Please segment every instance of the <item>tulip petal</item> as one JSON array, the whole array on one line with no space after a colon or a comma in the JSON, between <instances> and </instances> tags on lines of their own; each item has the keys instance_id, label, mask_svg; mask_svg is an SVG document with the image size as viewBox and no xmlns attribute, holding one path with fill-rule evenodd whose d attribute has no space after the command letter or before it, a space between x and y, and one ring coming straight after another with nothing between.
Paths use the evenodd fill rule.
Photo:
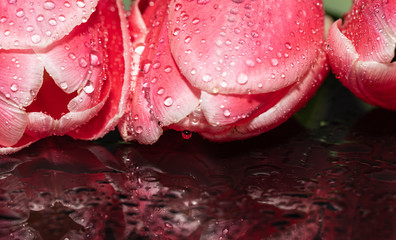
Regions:
<instances>
[{"instance_id":1,"label":"tulip petal","mask_svg":"<svg viewBox=\"0 0 396 240\"><path fill-rule=\"evenodd\" d=\"M381 107L393 110L396 110L396 81L395 83L396 75L396 62L390 63L366 62L357 62L355 66L354 73L351 77L350 81L358 82L358 89L354 90L353 92L359 91L360 95L364 95L363 100L364 99L368 102Z\"/></svg>"},{"instance_id":2,"label":"tulip petal","mask_svg":"<svg viewBox=\"0 0 396 240\"><path fill-rule=\"evenodd\" d=\"M257 112L265 112L276 104L286 94L290 87L288 87L272 93L244 95L235 95L209 94L205 92L202 92L201 102L201 107L205 117L211 125L216 126L220 125L237 124L250 118L254 118Z\"/></svg>"},{"instance_id":3,"label":"tulip petal","mask_svg":"<svg viewBox=\"0 0 396 240\"><path fill-rule=\"evenodd\" d=\"M150 19L146 19L147 27L149 31L145 39L145 49L140 57L135 53L134 63L138 63L137 58L140 58L140 72L135 71L136 81L135 95L131 107L131 112L121 128L124 135L134 135L126 138L128 140L135 139L142 143L154 143L162 133L162 127L181 120L189 114L199 103L200 90L193 90L192 87L179 72L170 52L167 36L166 18L167 16L167 5L158 1L154 5L146 6L153 14ZM135 45L139 46L136 42L140 41L144 38L135 39ZM124 126L129 120L129 127ZM127 131L132 132L128 134Z\"/></svg>"},{"instance_id":4,"label":"tulip petal","mask_svg":"<svg viewBox=\"0 0 396 240\"><path fill-rule=\"evenodd\" d=\"M17 106L13 104L10 104L8 100L7 100L2 96L0 96L0 144L4 147L9 147L15 144L20 140L24 133L27 123L27 116L25 111L21 109Z\"/></svg>"},{"instance_id":5,"label":"tulip petal","mask_svg":"<svg viewBox=\"0 0 396 240\"><path fill-rule=\"evenodd\" d=\"M98 114L91 120L74 131L67 134L73 137L80 139L95 139L101 137L115 127L125 111L127 99L130 89L129 90L131 69L126 66L130 66L131 62L129 37L125 13L122 7L122 2L117 0L118 1L101 1L98 7L98 15L103 16L101 19L104 30L103 32L109 33L110 30L112 33L107 35L107 41L106 45L112 46L111 50L106 48L104 50L107 57L106 66L108 77L108 81L112 82L108 98ZM103 11L109 8L116 8L119 11ZM120 37L122 37L122 41L120 41Z\"/></svg>"},{"instance_id":6,"label":"tulip petal","mask_svg":"<svg viewBox=\"0 0 396 240\"><path fill-rule=\"evenodd\" d=\"M20 106L28 106L33 100L42 85L44 68L33 51L12 51L0 50L0 93L8 99L14 102Z\"/></svg>"},{"instance_id":7,"label":"tulip petal","mask_svg":"<svg viewBox=\"0 0 396 240\"><path fill-rule=\"evenodd\" d=\"M337 78L341 79L344 85L349 86L352 92L360 98L368 101L364 95L360 92L359 88L359 84L356 78L352 78L349 76L354 74L354 65L358 60L359 56L350 40L345 37L340 30L342 22L341 20L337 20L330 28L328 37L327 42L327 46L326 50L329 57L329 61L332 67L332 71L335 73ZM346 48L348 51L344 52Z\"/></svg>"},{"instance_id":8,"label":"tulip petal","mask_svg":"<svg viewBox=\"0 0 396 240\"><path fill-rule=\"evenodd\" d=\"M323 41L323 35L324 16L322 3L318 1L291 1L287 0L266 2L262 1L249 2L224 0L218 1L191 1L173 0L169 7L169 25L168 32L172 54L183 75L196 87L211 93L232 94L245 94L249 92L253 94L276 91L292 84L303 78L311 65L315 62Z\"/></svg>"},{"instance_id":9,"label":"tulip petal","mask_svg":"<svg viewBox=\"0 0 396 240\"><path fill-rule=\"evenodd\" d=\"M324 65L327 65L326 61L326 56L324 52L322 52L317 60L317 63L313 67L299 83L291 86L288 91L280 101L267 111L263 112L258 116L240 125L236 125L232 127L227 131L220 133L213 133L209 131L205 132L200 132L203 136L214 141L226 141L249 138L250 137L256 136L279 125L291 117L296 111L302 107L315 92L327 75L328 67L323 68Z\"/></svg>"},{"instance_id":10,"label":"tulip petal","mask_svg":"<svg viewBox=\"0 0 396 240\"><path fill-rule=\"evenodd\" d=\"M139 84L134 91L135 95L130 106L127 108L131 110L125 114L121 120L119 124L119 130L122 136L125 141L129 141L136 140L143 144L152 144L156 142L163 132L162 127L158 124L158 120L154 117L147 101L144 96L144 90L140 84Z\"/></svg>"},{"instance_id":11,"label":"tulip petal","mask_svg":"<svg viewBox=\"0 0 396 240\"><path fill-rule=\"evenodd\" d=\"M177 122L185 117L199 105L200 90L193 88L181 74L177 66L174 61L169 48L169 42L167 36L167 23L166 19L167 15L167 5L157 3L158 7L148 24L149 33L147 35L145 45L147 46L141 57L141 63L140 68L143 73L138 75L137 82L143 82L145 96L149 104L152 105L152 110L156 119L161 122L161 126L166 126L172 123Z\"/></svg>"},{"instance_id":12,"label":"tulip petal","mask_svg":"<svg viewBox=\"0 0 396 240\"><path fill-rule=\"evenodd\" d=\"M54 0L33 0L28 2L17 0L0 1L0 11L2 15L0 18L0 46L5 49L16 49L43 48L60 39L71 32L76 26L87 21L97 5L98 0L78 0L74 1Z\"/></svg>"},{"instance_id":13,"label":"tulip petal","mask_svg":"<svg viewBox=\"0 0 396 240\"><path fill-rule=\"evenodd\" d=\"M63 89L67 94L81 89L89 80L93 76L98 75L98 72L102 71L104 66L104 58L103 54L104 48L102 40L107 32L104 28L100 18L101 18L100 4L97 11L92 15L88 22L76 27L73 31L60 42L55 45L45 49L36 50L40 57L41 57L47 71L59 87Z\"/></svg>"},{"instance_id":14,"label":"tulip petal","mask_svg":"<svg viewBox=\"0 0 396 240\"><path fill-rule=\"evenodd\" d=\"M396 39L395 30L396 15L394 14L396 10L396 5L394 1L382 1L376 0L372 1L360 0L354 3L353 8L344 18L345 20L342 26L338 25L342 33L351 41L359 55L359 61L365 61L390 62L394 55L395 43Z\"/></svg>"}]
</instances>

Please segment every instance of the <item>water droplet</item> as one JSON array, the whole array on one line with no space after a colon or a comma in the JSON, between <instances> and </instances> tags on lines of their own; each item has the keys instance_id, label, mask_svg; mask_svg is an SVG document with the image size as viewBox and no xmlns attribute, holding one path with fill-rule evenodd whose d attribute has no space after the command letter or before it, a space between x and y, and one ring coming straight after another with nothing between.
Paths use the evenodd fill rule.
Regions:
<instances>
[{"instance_id":1,"label":"water droplet","mask_svg":"<svg viewBox=\"0 0 396 240\"><path fill-rule=\"evenodd\" d=\"M68 57L73 60L77 58L76 57L74 53L70 53L69 52Z\"/></svg>"},{"instance_id":2,"label":"water droplet","mask_svg":"<svg viewBox=\"0 0 396 240\"><path fill-rule=\"evenodd\" d=\"M10 4L14 4L18 1L16 0L8 0L8 3Z\"/></svg>"},{"instance_id":3,"label":"water droplet","mask_svg":"<svg viewBox=\"0 0 396 240\"><path fill-rule=\"evenodd\" d=\"M168 73L172 72L172 67L168 65L168 66L165 67L164 72Z\"/></svg>"},{"instance_id":4,"label":"water droplet","mask_svg":"<svg viewBox=\"0 0 396 240\"><path fill-rule=\"evenodd\" d=\"M67 90L68 86L67 82L64 82L60 83L60 85L61 89L65 90L66 88Z\"/></svg>"},{"instance_id":5,"label":"water droplet","mask_svg":"<svg viewBox=\"0 0 396 240\"><path fill-rule=\"evenodd\" d=\"M246 74L242 73L240 73L237 77L237 83L241 84L242 85L246 84L248 80L248 76Z\"/></svg>"},{"instance_id":6,"label":"water droplet","mask_svg":"<svg viewBox=\"0 0 396 240\"><path fill-rule=\"evenodd\" d=\"M203 74L202 80L205 82L209 82L213 79L211 75L209 74L205 74L204 76Z\"/></svg>"},{"instance_id":7,"label":"water droplet","mask_svg":"<svg viewBox=\"0 0 396 240\"><path fill-rule=\"evenodd\" d=\"M48 23L53 26L56 26L57 25L57 21L53 18L52 18L48 20Z\"/></svg>"},{"instance_id":8,"label":"water droplet","mask_svg":"<svg viewBox=\"0 0 396 240\"><path fill-rule=\"evenodd\" d=\"M190 36L187 36L184 41L186 43L190 43L192 39Z\"/></svg>"},{"instance_id":9,"label":"water droplet","mask_svg":"<svg viewBox=\"0 0 396 240\"><path fill-rule=\"evenodd\" d=\"M76 5L81 8L84 8L85 6L85 2L81 0L80 0L76 2Z\"/></svg>"},{"instance_id":10,"label":"water droplet","mask_svg":"<svg viewBox=\"0 0 396 240\"><path fill-rule=\"evenodd\" d=\"M34 30L33 26L30 25L26 27L26 31L31 32Z\"/></svg>"},{"instance_id":11,"label":"water droplet","mask_svg":"<svg viewBox=\"0 0 396 240\"><path fill-rule=\"evenodd\" d=\"M191 71L191 75L195 75L197 72L197 71L194 67Z\"/></svg>"},{"instance_id":12,"label":"water droplet","mask_svg":"<svg viewBox=\"0 0 396 240\"><path fill-rule=\"evenodd\" d=\"M274 58L275 59L271 59L271 65L275 67L276 66L277 66L279 62L278 61L278 60Z\"/></svg>"},{"instance_id":13,"label":"water droplet","mask_svg":"<svg viewBox=\"0 0 396 240\"><path fill-rule=\"evenodd\" d=\"M157 92L158 95L160 95L164 94L165 90L164 88L160 87Z\"/></svg>"},{"instance_id":14,"label":"water droplet","mask_svg":"<svg viewBox=\"0 0 396 240\"><path fill-rule=\"evenodd\" d=\"M55 8L55 3L52 1L46 1L45 3L44 1L43 8L46 10L51 10Z\"/></svg>"},{"instance_id":15,"label":"water droplet","mask_svg":"<svg viewBox=\"0 0 396 240\"><path fill-rule=\"evenodd\" d=\"M88 94L92 93L94 91L94 87L92 81L89 80L86 85L85 85L83 89L85 93L86 92Z\"/></svg>"},{"instance_id":16,"label":"water droplet","mask_svg":"<svg viewBox=\"0 0 396 240\"><path fill-rule=\"evenodd\" d=\"M292 48L292 47L290 42L286 42L285 45L285 47L289 50L293 49Z\"/></svg>"},{"instance_id":17,"label":"water droplet","mask_svg":"<svg viewBox=\"0 0 396 240\"><path fill-rule=\"evenodd\" d=\"M226 111L225 109L223 113L225 117L230 117L231 114L229 110L227 108Z\"/></svg>"},{"instance_id":18,"label":"water droplet","mask_svg":"<svg viewBox=\"0 0 396 240\"><path fill-rule=\"evenodd\" d=\"M68 8L72 6L71 5L68 1L65 1L64 4L64 6Z\"/></svg>"},{"instance_id":19,"label":"water droplet","mask_svg":"<svg viewBox=\"0 0 396 240\"><path fill-rule=\"evenodd\" d=\"M175 28L173 31L173 35L175 36L179 35L180 31L180 29L179 28Z\"/></svg>"},{"instance_id":20,"label":"water droplet","mask_svg":"<svg viewBox=\"0 0 396 240\"><path fill-rule=\"evenodd\" d=\"M98 66L100 63L98 55L96 52L92 52L90 56L91 64L93 66Z\"/></svg>"},{"instance_id":21,"label":"water droplet","mask_svg":"<svg viewBox=\"0 0 396 240\"><path fill-rule=\"evenodd\" d=\"M172 106L173 102L173 99L172 98L168 96L169 97L166 97L164 101L164 105L168 107Z\"/></svg>"},{"instance_id":22,"label":"water droplet","mask_svg":"<svg viewBox=\"0 0 396 240\"><path fill-rule=\"evenodd\" d=\"M80 67L84 68L88 66L88 64L87 60L83 57L80 57L78 62Z\"/></svg>"},{"instance_id":23,"label":"water droplet","mask_svg":"<svg viewBox=\"0 0 396 240\"><path fill-rule=\"evenodd\" d=\"M60 20L58 21L64 22L66 19L67 18L63 15L59 15L58 19Z\"/></svg>"},{"instance_id":24,"label":"water droplet","mask_svg":"<svg viewBox=\"0 0 396 240\"><path fill-rule=\"evenodd\" d=\"M135 128L135 132L138 134L141 134L143 131L143 127L142 126L138 126Z\"/></svg>"},{"instance_id":25,"label":"water droplet","mask_svg":"<svg viewBox=\"0 0 396 240\"><path fill-rule=\"evenodd\" d=\"M25 14L23 9L18 9L16 13L16 16L20 18L24 16Z\"/></svg>"},{"instance_id":26,"label":"water droplet","mask_svg":"<svg viewBox=\"0 0 396 240\"><path fill-rule=\"evenodd\" d=\"M5 36L9 36L10 34L10 30L5 30L4 33Z\"/></svg>"},{"instance_id":27,"label":"water droplet","mask_svg":"<svg viewBox=\"0 0 396 240\"><path fill-rule=\"evenodd\" d=\"M254 67L255 66L255 62L253 60L249 59L248 58L245 62L246 65L250 67Z\"/></svg>"},{"instance_id":28,"label":"water droplet","mask_svg":"<svg viewBox=\"0 0 396 240\"><path fill-rule=\"evenodd\" d=\"M41 37L37 34L35 34L31 36L31 39L32 43L36 44L40 42L41 41Z\"/></svg>"},{"instance_id":29,"label":"water droplet","mask_svg":"<svg viewBox=\"0 0 396 240\"><path fill-rule=\"evenodd\" d=\"M200 21L200 19L198 18L194 18L192 21L193 24L195 25L199 23Z\"/></svg>"},{"instance_id":30,"label":"water droplet","mask_svg":"<svg viewBox=\"0 0 396 240\"><path fill-rule=\"evenodd\" d=\"M182 133L182 137L185 139L190 139L192 135L192 132L188 130L183 130Z\"/></svg>"},{"instance_id":31,"label":"water droplet","mask_svg":"<svg viewBox=\"0 0 396 240\"><path fill-rule=\"evenodd\" d=\"M15 84L12 84L10 88L11 90L11 91L15 92L18 91L18 87L19 88L17 84L13 83Z\"/></svg>"},{"instance_id":32,"label":"water droplet","mask_svg":"<svg viewBox=\"0 0 396 240\"><path fill-rule=\"evenodd\" d=\"M38 22L42 22L44 20L44 16L40 14L41 15L38 15L36 19Z\"/></svg>"},{"instance_id":33,"label":"water droplet","mask_svg":"<svg viewBox=\"0 0 396 240\"><path fill-rule=\"evenodd\" d=\"M157 69L160 68L161 64L158 60L157 62L155 62L152 66L153 69Z\"/></svg>"}]
</instances>

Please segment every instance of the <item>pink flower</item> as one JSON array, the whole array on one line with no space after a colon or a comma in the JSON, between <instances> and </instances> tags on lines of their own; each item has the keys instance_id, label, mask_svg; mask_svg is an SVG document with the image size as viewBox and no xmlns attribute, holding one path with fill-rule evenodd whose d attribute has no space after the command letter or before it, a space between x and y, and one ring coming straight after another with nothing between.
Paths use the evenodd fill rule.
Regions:
<instances>
[{"instance_id":1,"label":"pink flower","mask_svg":"<svg viewBox=\"0 0 396 240\"><path fill-rule=\"evenodd\" d=\"M61 135L66 134L78 139L94 139L102 136L116 125L125 108L124 99L127 88L129 74L125 67L129 65L129 57L124 59L128 52L126 22L121 2L117 0L66 1L52 0L37 0L33 1L7 0L0 3L0 107L0 153L14 152L41 138L51 135Z\"/></svg>"},{"instance_id":2,"label":"pink flower","mask_svg":"<svg viewBox=\"0 0 396 240\"><path fill-rule=\"evenodd\" d=\"M310 1L284 0L280 1L208 0L189 1L185 0L136 1L133 7L130 20L135 51L133 58L133 86L135 94L128 111L119 126L121 133L126 140L137 140L142 143L154 143L162 133L164 127L179 130L195 131L212 140L223 141L247 138L269 130L284 122L306 103L321 83L327 72L325 54L323 50L324 26L324 14L321 0Z\"/></svg>"},{"instance_id":3,"label":"pink flower","mask_svg":"<svg viewBox=\"0 0 396 240\"><path fill-rule=\"evenodd\" d=\"M328 46L327 51L333 71L343 84L347 87L357 96L368 103L389 109L396 110L396 66L392 61L395 54L396 30L396 1L374 0L370 1L364 0L355 0L350 12L344 17L344 21L338 20L331 26L327 42Z\"/></svg>"}]
</instances>

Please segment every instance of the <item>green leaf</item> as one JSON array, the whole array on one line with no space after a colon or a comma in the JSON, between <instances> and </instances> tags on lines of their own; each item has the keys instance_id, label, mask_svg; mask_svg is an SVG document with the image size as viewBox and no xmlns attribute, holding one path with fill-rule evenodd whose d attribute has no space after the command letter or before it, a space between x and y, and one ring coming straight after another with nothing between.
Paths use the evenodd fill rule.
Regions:
<instances>
[{"instance_id":1,"label":"green leaf","mask_svg":"<svg viewBox=\"0 0 396 240\"><path fill-rule=\"evenodd\" d=\"M326 13L332 16L337 18L341 17L350 10L352 4L352 0L324 0L323 2Z\"/></svg>"}]
</instances>

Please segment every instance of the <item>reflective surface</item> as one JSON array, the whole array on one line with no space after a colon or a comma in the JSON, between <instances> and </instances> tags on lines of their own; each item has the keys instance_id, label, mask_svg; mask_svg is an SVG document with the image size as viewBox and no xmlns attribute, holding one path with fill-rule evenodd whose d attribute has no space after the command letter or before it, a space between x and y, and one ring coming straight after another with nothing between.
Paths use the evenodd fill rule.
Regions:
<instances>
[{"instance_id":1,"label":"reflective surface","mask_svg":"<svg viewBox=\"0 0 396 240\"><path fill-rule=\"evenodd\" d=\"M144 146L133 143L118 143L118 136L110 135L98 143L75 141L66 137L48 138L14 155L1 156L0 167L0 239L206 239L396 239L396 113L368 107L357 100L333 79L329 79L318 94L303 111L278 128L263 135L249 140L221 144L208 142L195 133L188 139L179 132L169 131L153 146Z\"/></svg>"}]
</instances>

